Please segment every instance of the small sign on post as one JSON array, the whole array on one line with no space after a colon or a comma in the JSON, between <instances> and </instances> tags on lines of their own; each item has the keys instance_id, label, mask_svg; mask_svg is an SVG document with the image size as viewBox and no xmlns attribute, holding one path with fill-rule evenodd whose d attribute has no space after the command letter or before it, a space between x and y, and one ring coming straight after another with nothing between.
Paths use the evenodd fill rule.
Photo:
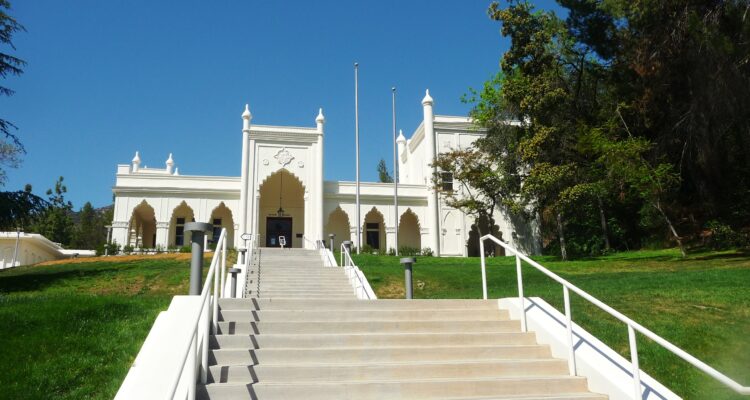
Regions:
<instances>
[{"instance_id":1,"label":"small sign on post","mask_svg":"<svg viewBox=\"0 0 750 400\"><path fill-rule=\"evenodd\" d=\"M279 236L278 241L279 239L279 244L282 249L286 246L286 241L285 236Z\"/></svg>"}]
</instances>

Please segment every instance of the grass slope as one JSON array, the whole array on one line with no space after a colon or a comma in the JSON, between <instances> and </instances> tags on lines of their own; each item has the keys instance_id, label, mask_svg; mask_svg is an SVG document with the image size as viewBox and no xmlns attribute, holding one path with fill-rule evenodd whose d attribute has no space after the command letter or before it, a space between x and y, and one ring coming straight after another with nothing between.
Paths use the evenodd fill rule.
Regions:
<instances>
[{"instance_id":1,"label":"grass slope","mask_svg":"<svg viewBox=\"0 0 750 400\"><path fill-rule=\"evenodd\" d=\"M166 309L173 295L187 293L189 274L189 254L142 258L136 257L113 257L82 262L23 267L0 272L0 362L3 372L0 376L1 397L11 399L112 399L118 389L159 311Z\"/></svg>"},{"instance_id":2,"label":"grass slope","mask_svg":"<svg viewBox=\"0 0 750 400\"><path fill-rule=\"evenodd\" d=\"M750 256L736 252L718 252L695 254L683 260L676 250L630 252L581 261L561 262L549 257L537 257L542 264L579 287L743 384L750 384ZM481 274L479 258L443 258L419 257L414 267L415 298L481 298ZM639 334L640 367L686 399L746 399L724 388L696 369ZM573 319L628 359L627 327L571 292ZM403 298L403 270L396 257L360 255L354 258L380 298ZM488 290L490 298L517 297L515 259L510 257L488 259L487 270ZM562 311L562 287L526 264L523 273L525 295L541 297Z\"/></svg>"}]
</instances>

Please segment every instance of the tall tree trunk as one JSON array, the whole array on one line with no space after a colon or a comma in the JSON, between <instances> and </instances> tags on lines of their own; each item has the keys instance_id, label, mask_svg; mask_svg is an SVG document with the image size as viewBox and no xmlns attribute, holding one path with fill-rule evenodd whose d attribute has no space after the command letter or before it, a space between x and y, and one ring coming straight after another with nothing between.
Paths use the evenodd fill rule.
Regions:
<instances>
[{"instance_id":1,"label":"tall tree trunk","mask_svg":"<svg viewBox=\"0 0 750 400\"><path fill-rule=\"evenodd\" d=\"M607 224L606 217L603 204L601 197L597 196L598 208L599 206L600 220L602 233L602 237L605 245L605 250L608 251L610 250L610 241L608 235L608 229Z\"/></svg>"},{"instance_id":2,"label":"tall tree trunk","mask_svg":"<svg viewBox=\"0 0 750 400\"><path fill-rule=\"evenodd\" d=\"M663 217L670 231L677 243L679 247L682 257L685 258L686 256L686 252L682 241L676 230L671 222L670 218L668 216L662 208L659 201L656 201L653 205L660 213Z\"/></svg>"},{"instance_id":3,"label":"tall tree trunk","mask_svg":"<svg viewBox=\"0 0 750 400\"><path fill-rule=\"evenodd\" d=\"M567 261L567 252L566 248L564 231L561 213L557 211L556 216L558 233L560 245L561 252L561 256L563 261Z\"/></svg>"}]
</instances>

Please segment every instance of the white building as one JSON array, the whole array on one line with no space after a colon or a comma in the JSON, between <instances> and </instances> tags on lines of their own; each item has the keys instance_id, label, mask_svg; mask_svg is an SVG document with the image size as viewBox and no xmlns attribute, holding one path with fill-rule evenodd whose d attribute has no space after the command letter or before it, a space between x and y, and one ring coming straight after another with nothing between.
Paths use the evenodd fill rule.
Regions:
<instances>
[{"instance_id":1,"label":"white building","mask_svg":"<svg viewBox=\"0 0 750 400\"><path fill-rule=\"evenodd\" d=\"M278 246L281 235L294 247L312 247L315 240L326 239L330 233L335 234L336 244L348 239L357 245L355 183L347 181L324 181L323 147L325 119L321 110L315 120L316 127L298 127L251 125L252 116L247 105L243 115L241 176L235 177L180 175L170 154L164 169L142 168L138 151L130 164L118 165L114 191L115 203L112 238L119 244L143 248L178 247L189 244L189 233L184 231L184 223L192 221L212 223L217 233L221 227L227 228L230 242L240 246L241 233L259 234L260 246ZM448 256L478 255L478 236L474 218L448 206L432 187L433 170L430 164L437 154L459 148L466 148L485 133L465 117L433 115L433 101L428 92L422 101L424 119L408 140L401 134L397 139L399 159L398 211L393 205L393 184L360 182L360 211L361 243L383 251L396 248L395 238L398 234L398 246L432 250L435 255ZM540 249L538 230L533 225L499 212L493 218L502 239L530 253L538 253ZM395 215L400 219L396 233Z\"/></svg>"}]
</instances>

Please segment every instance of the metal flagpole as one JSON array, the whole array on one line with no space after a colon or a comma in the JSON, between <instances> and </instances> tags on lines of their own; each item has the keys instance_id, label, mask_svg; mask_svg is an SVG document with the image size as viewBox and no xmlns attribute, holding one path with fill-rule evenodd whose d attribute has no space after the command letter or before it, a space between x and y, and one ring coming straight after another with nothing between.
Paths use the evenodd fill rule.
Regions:
<instances>
[{"instance_id":1,"label":"metal flagpole","mask_svg":"<svg viewBox=\"0 0 750 400\"><path fill-rule=\"evenodd\" d=\"M397 152L396 120L395 102L396 100L396 87L392 87L392 115L393 145L393 170L394 176L393 175L394 188L394 225L395 229L394 233L395 241L395 255L399 256L398 243L398 224L399 220L398 201L398 175Z\"/></svg>"},{"instance_id":2,"label":"metal flagpole","mask_svg":"<svg viewBox=\"0 0 750 400\"><path fill-rule=\"evenodd\" d=\"M356 165L356 214L355 218L357 239L356 241L357 245L357 254L360 254L361 244L361 235L360 212L360 188L359 165L359 131L358 108L358 63L354 62L355 84L355 131Z\"/></svg>"}]
</instances>

